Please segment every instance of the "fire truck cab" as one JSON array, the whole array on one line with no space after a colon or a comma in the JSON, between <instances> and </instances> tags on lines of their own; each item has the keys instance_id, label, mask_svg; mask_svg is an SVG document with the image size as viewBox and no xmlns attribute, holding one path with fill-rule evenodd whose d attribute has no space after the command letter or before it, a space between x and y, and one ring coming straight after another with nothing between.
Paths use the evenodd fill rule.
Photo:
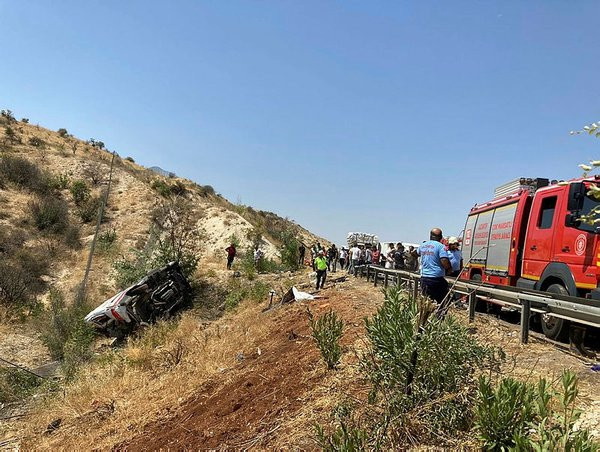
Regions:
<instances>
[{"instance_id":1,"label":"fire truck cab","mask_svg":"<svg viewBox=\"0 0 600 452\"><path fill-rule=\"evenodd\" d=\"M600 304L600 291L597 286L600 276L600 251L598 244L599 228L581 220L582 216L589 215L600 203L588 194L590 185L600 183L600 179L594 177L552 184L546 179L523 179L507 184L508 189L497 194L494 200L474 206L468 215L464 231L462 246L463 258L466 265L460 279L479 280L495 284L506 285L594 299ZM542 316L542 328L548 337L555 339L566 334L567 322L559 318Z\"/></svg>"}]
</instances>

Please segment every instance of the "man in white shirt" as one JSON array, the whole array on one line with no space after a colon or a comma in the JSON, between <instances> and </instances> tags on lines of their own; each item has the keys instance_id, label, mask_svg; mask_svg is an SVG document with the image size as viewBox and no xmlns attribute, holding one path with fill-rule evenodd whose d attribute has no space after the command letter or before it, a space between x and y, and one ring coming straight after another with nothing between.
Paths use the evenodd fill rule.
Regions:
<instances>
[{"instance_id":1,"label":"man in white shirt","mask_svg":"<svg viewBox=\"0 0 600 452\"><path fill-rule=\"evenodd\" d=\"M361 253L361 249L355 244L354 245L349 251L350 257L350 265L348 271L348 273L352 273L354 272L354 268L359 265L359 261Z\"/></svg>"}]
</instances>

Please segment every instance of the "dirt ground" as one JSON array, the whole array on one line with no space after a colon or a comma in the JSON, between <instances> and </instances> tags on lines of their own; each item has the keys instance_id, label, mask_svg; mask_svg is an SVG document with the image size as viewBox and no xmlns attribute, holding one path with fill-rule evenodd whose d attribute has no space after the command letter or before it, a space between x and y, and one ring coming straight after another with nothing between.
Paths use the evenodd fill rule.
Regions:
<instances>
[{"instance_id":1,"label":"dirt ground","mask_svg":"<svg viewBox=\"0 0 600 452\"><path fill-rule=\"evenodd\" d=\"M204 448L315 448L313 424L327 420L333 407L349 392L361 391L355 356L350 350L360 346L364 329L362 318L373 313L384 297L381 293L363 280L351 278L346 282L322 291L323 299L281 307L256 321L268 322L270 333L257 344L253 344L239 356L239 365L204 384L196 394L167 416L148 425L143 432L130 441L116 446L116 450L141 450ZM507 361L503 371L524 379L536 379L540 376L553 379L565 368L573 369L580 378L580 404L583 409L582 423L591 429L594 436L600 437L600 373L590 371L591 365L565 353L546 343L534 340L526 346L520 345L518 331L490 317L478 316L474 325L480 340L502 346L507 355ZM315 313L320 314L331 308L345 320L344 344L347 352L338 371L327 371L310 336L306 310L308 306ZM465 311L458 310L453 313L462 321L467 322Z\"/></svg>"}]
</instances>

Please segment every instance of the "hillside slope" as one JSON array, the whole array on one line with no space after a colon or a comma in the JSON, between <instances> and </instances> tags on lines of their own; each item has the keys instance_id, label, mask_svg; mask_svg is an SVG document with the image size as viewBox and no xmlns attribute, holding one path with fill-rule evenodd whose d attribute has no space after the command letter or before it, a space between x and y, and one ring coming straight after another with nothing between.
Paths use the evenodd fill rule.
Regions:
<instances>
[{"instance_id":1,"label":"hillside slope","mask_svg":"<svg viewBox=\"0 0 600 452\"><path fill-rule=\"evenodd\" d=\"M210 261L224 260L224 248L229 245L232 236L236 237L242 250L250 246L248 235L255 230L263 233L262 247L267 258L277 259L280 244L279 239L281 232L289 230L300 240L308 244L323 240L295 223L269 212L258 211L246 206L234 205L219 195L209 186L202 186L186 179L164 177L133 162L130 158L124 159L116 156L112 185L102 230L116 232L118 252L108 256L99 256L95 259L90 281L93 297L101 299L116 290L110 275L112 263L120 255L130 255L132 250L143 248L150 235L152 214L155 208L165 201L165 193L177 192L191 204L196 225L202 236L196 245L196 251L204 259ZM55 132L23 122L13 122L3 118L0 122L0 155L23 157L54 178L62 178L69 183L80 179L92 187L92 193L100 194L107 184L112 154L95 144L79 140L69 135L66 130ZM84 224L76 215L77 208L67 186L59 189L63 198L68 201L70 222L80 228L82 248L62 249L52 261L50 271L44 277L49 284L70 291L81 281L87 257L88 247L94 232L94 220ZM37 197L32 191L10 183L0 184L0 225L6 230L17 230L27 223L28 204ZM30 234L25 247L41 241L48 242L52 238L30 227Z\"/></svg>"}]
</instances>

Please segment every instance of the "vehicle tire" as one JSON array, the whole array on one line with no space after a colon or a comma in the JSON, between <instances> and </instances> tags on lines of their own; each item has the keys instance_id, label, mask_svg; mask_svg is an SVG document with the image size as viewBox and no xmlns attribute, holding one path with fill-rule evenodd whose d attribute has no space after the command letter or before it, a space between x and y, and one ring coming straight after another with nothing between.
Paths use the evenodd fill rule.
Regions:
<instances>
[{"instance_id":1,"label":"vehicle tire","mask_svg":"<svg viewBox=\"0 0 600 452\"><path fill-rule=\"evenodd\" d=\"M569 322L565 319L544 315L540 315L540 319L542 330L546 337L553 340L564 340L568 337L569 327ZM562 284L554 283L547 287L545 291L549 293L552 293L560 295L568 295L568 291Z\"/></svg>"}]
</instances>

